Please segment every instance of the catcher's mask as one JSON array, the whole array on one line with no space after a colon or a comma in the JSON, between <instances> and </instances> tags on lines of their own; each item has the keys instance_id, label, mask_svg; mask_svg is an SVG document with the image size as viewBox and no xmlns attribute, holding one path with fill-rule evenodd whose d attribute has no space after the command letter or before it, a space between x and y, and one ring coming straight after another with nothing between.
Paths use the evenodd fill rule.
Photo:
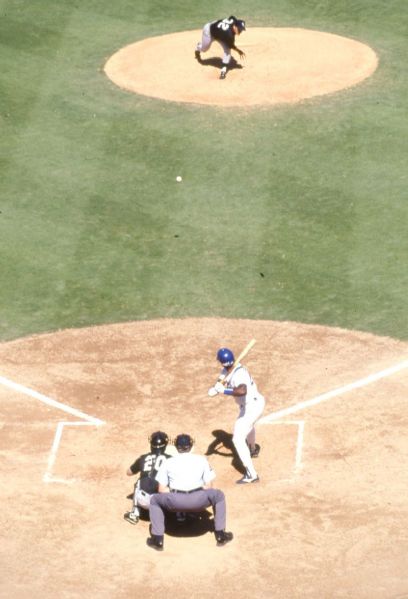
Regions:
<instances>
[{"instance_id":1,"label":"catcher's mask","mask_svg":"<svg viewBox=\"0 0 408 599\"><path fill-rule=\"evenodd\" d=\"M152 453L164 453L169 441L168 435L164 432L158 431L151 434L149 438Z\"/></svg>"},{"instance_id":2,"label":"catcher's mask","mask_svg":"<svg viewBox=\"0 0 408 599\"><path fill-rule=\"evenodd\" d=\"M217 355L217 359L224 367L228 367L233 365L235 360L233 352L230 349L226 348L222 348L218 350Z\"/></svg>"},{"instance_id":3,"label":"catcher's mask","mask_svg":"<svg viewBox=\"0 0 408 599\"><path fill-rule=\"evenodd\" d=\"M184 434L178 434L174 441L174 444L178 452L187 452L191 450L193 446L194 442L194 440L190 435L182 433Z\"/></svg>"}]
</instances>

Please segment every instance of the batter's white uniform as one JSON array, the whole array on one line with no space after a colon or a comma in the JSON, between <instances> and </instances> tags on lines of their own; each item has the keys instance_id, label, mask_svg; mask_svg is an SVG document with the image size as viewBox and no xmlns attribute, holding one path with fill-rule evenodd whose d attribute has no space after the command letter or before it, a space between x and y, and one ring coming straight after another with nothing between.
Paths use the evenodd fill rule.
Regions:
<instances>
[{"instance_id":1,"label":"batter's white uniform","mask_svg":"<svg viewBox=\"0 0 408 599\"><path fill-rule=\"evenodd\" d=\"M257 386L246 367L239 364L232 373L226 388L234 388L245 383L247 390L246 395L234 398L239 406L239 415L234 425L233 438L233 442L239 457L243 465L248 471L252 478L256 478L257 474L252 461L248 445L255 446L255 424L262 414L265 406L265 398L259 392ZM228 375L228 371L224 368L222 372L224 376Z\"/></svg>"}]
</instances>

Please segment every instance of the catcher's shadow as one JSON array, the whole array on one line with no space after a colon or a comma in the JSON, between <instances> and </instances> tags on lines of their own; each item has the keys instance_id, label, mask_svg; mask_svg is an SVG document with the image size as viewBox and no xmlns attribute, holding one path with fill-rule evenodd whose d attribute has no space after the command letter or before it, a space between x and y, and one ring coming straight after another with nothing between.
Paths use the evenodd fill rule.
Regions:
<instances>
[{"instance_id":1,"label":"catcher's shadow","mask_svg":"<svg viewBox=\"0 0 408 599\"><path fill-rule=\"evenodd\" d=\"M180 522L177 518L177 514L173 512L167 512L165 518L165 528L166 534L176 537L194 537L203 535L214 530L213 514L206 510L198 512L189 512L184 514L184 521Z\"/></svg>"},{"instance_id":2,"label":"catcher's shadow","mask_svg":"<svg viewBox=\"0 0 408 599\"><path fill-rule=\"evenodd\" d=\"M239 458L232 440L233 435L221 429L213 430L212 432L214 439L207 448L205 455L219 455L225 457L232 457L231 464L240 474L245 474L245 470Z\"/></svg>"}]
</instances>

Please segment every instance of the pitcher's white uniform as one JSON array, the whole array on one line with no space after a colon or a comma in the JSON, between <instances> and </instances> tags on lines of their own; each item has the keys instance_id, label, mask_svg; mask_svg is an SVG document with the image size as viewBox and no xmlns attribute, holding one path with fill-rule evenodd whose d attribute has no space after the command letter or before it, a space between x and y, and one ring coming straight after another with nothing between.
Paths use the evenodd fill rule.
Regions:
<instances>
[{"instance_id":1,"label":"pitcher's white uniform","mask_svg":"<svg viewBox=\"0 0 408 599\"><path fill-rule=\"evenodd\" d=\"M243 465L249 472L252 478L256 478L257 474L252 461L248 445L255 446L255 423L260 418L265 406L265 398L259 392L257 386L246 367L240 364L234 369L226 388L234 388L245 383L247 390L246 395L234 398L239 406L239 414L234 426L233 437L233 442L240 459ZM222 374L227 375L227 370L223 369Z\"/></svg>"}]
</instances>

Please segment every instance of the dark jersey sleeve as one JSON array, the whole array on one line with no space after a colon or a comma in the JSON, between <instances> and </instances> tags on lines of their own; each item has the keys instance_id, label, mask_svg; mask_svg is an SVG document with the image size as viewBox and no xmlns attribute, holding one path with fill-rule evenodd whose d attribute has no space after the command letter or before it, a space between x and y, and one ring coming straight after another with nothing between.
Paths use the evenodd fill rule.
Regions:
<instances>
[{"instance_id":1,"label":"dark jersey sleeve","mask_svg":"<svg viewBox=\"0 0 408 599\"><path fill-rule=\"evenodd\" d=\"M210 29L211 37L216 40L222 42L228 46L229 48L233 48L235 44L235 35L232 27L234 23L232 19L227 19L219 20L211 24Z\"/></svg>"},{"instance_id":2,"label":"dark jersey sleeve","mask_svg":"<svg viewBox=\"0 0 408 599\"><path fill-rule=\"evenodd\" d=\"M141 472L142 468L142 461L144 457L145 456L140 456L130 467L131 472L134 474Z\"/></svg>"}]
</instances>

